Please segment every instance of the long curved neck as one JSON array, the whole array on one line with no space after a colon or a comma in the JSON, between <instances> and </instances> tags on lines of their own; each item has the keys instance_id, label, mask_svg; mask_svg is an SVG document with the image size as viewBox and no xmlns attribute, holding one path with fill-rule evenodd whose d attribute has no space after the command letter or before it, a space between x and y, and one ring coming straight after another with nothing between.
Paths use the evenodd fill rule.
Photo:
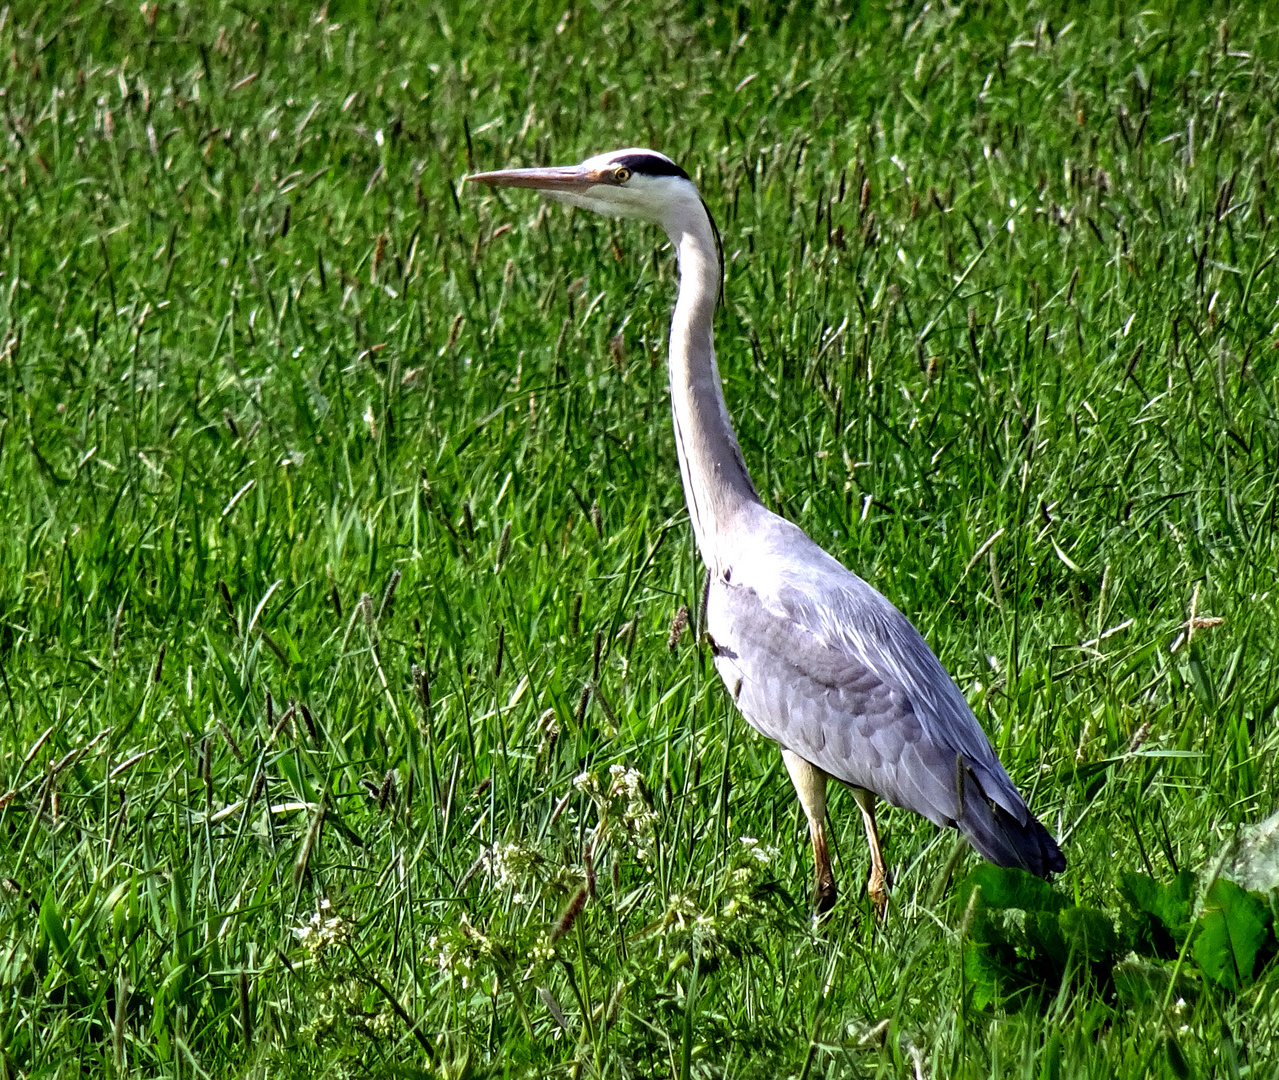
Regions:
<instances>
[{"instance_id":1,"label":"long curved neck","mask_svg":"<svg viewBox=\"0 0 1279 1080\"><path fill-rule=\"evenodd\" d=\"M698 546L706 565L715 572L729 556L728 549L741 516L761 503L746 466L726 408L714 352L713 319L720 278L717 247L708 214L700 204L666 227L680 259L680 288L671 323L669 363L675 437L685 495Z\"/></svg>"}]
</instances>

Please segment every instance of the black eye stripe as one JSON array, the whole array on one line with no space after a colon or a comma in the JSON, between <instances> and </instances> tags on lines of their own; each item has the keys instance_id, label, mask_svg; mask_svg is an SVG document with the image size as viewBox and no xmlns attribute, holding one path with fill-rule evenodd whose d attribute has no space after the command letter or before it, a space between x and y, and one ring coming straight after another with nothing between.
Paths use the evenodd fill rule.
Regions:
<instances>
[{"instance_id":1,"label":"black eye stripe","mask_svg":"<svg viewBox=\"0 0 1279 1080\"><path fill-rule=\"evenodd\" d=\"M625 167L635 174L640 174L650 176L674 176L689 180L688 174L679 165L652 154L632 154L614 159L612 163L614 167Z\"/></svg>"}]
</instances>

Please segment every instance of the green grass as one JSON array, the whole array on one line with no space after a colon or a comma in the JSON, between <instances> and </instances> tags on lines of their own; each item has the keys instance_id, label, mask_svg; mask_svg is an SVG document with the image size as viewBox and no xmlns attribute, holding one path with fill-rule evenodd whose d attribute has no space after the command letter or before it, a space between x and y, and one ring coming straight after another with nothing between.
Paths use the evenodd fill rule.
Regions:
<instances>
[{"instance_id":1,"label":"green grass","mask_svg":"<svg viewBox=\"0 0 1279 1080\"><path fill-rule=\"evenodd\" d=\"M886 925L870 918L861 820L846 791L832 801L841 904L824 930L809 921L810 852L778 751L748 731L691 632L667 648L677 609L696 610L701 583L670 436L664 355L675 266L656 230L543 208L529 195L462 188L468 169L557 162L632 143L668 151L694 173L725 237L728 282L716 329L727 398L760 491L913 618L961 685L1012 775L1068 853L1060 901L1121 915L1121 874L1207 874L1224 839L1276 809L1279 435L1278 24L1263 5L1060 11L1042 7L707 5L622 1L585 5L272 5L11 5L0 18L0 507L0 1076L1106 1076L1274 1076L1279 1065L1279 963L1228 990L1185 960L1168 1009L1116 995L1106 970L1080 963L1026 991L977 995L961 944L971 924L944 876L954 837L909 814L884 813L895 903Z\"/></svg>"}]
</instances>

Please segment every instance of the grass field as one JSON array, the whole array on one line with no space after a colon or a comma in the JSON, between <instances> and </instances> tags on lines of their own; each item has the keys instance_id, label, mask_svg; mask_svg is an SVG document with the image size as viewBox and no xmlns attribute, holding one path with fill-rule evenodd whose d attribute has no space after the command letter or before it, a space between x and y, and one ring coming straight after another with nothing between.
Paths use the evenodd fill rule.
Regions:
<instances>
[{"instance_id":1,"label":"grass field","mask_svg":"<svg viewBox=\"0 0 1279 1080\"><path fill-rule=\"evenodd\" d=\"M1279 1075L1278 897L1212 885L1222 844L1277 809L1279 412L1279 13L1265 5L1084 8L635 3L267 6L11 3L0 19L0 806L0 1076L1130 1077ZM871 918L861 820L847 791L832 801L841 902L824 928L810 920L811 852L780 756L737 717L694 631L701 576L675 465L664 360L675 267L662 234L460 184L471 169L556 163L635 143L669 152L697 179L724 236L728 280L716 330L727 398L761 493L911 616L956 678L1030 805L1061 838L1070 866L1048 894L976 870L978 859L920 817L884 813L895 900L886 924Z\"/></svg>"}]
</instances>

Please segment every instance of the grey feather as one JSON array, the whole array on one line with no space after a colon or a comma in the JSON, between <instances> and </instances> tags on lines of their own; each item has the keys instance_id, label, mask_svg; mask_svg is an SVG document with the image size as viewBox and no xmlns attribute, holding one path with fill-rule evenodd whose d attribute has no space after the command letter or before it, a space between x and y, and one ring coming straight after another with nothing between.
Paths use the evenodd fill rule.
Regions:
<instances>
[{"instance_id":1,"label":"grey feather","mask_svg":"<svg viewBox=\"0 0 1279 1080\"><path fill-rule=\"evenodd\" d=\"M938 825L958 827L985 857L1001 865L1019 866L1041 875L1065 868L1061 852L1022 800L957 686L914 627L886 598L819 548L797 527L763 509L753 526L764 542L711 582L706 615L717 667L750 725L837 778L926 817ZM787 551L785 560L768 557L773 547Z\"/></svg>"}]
</instances>

